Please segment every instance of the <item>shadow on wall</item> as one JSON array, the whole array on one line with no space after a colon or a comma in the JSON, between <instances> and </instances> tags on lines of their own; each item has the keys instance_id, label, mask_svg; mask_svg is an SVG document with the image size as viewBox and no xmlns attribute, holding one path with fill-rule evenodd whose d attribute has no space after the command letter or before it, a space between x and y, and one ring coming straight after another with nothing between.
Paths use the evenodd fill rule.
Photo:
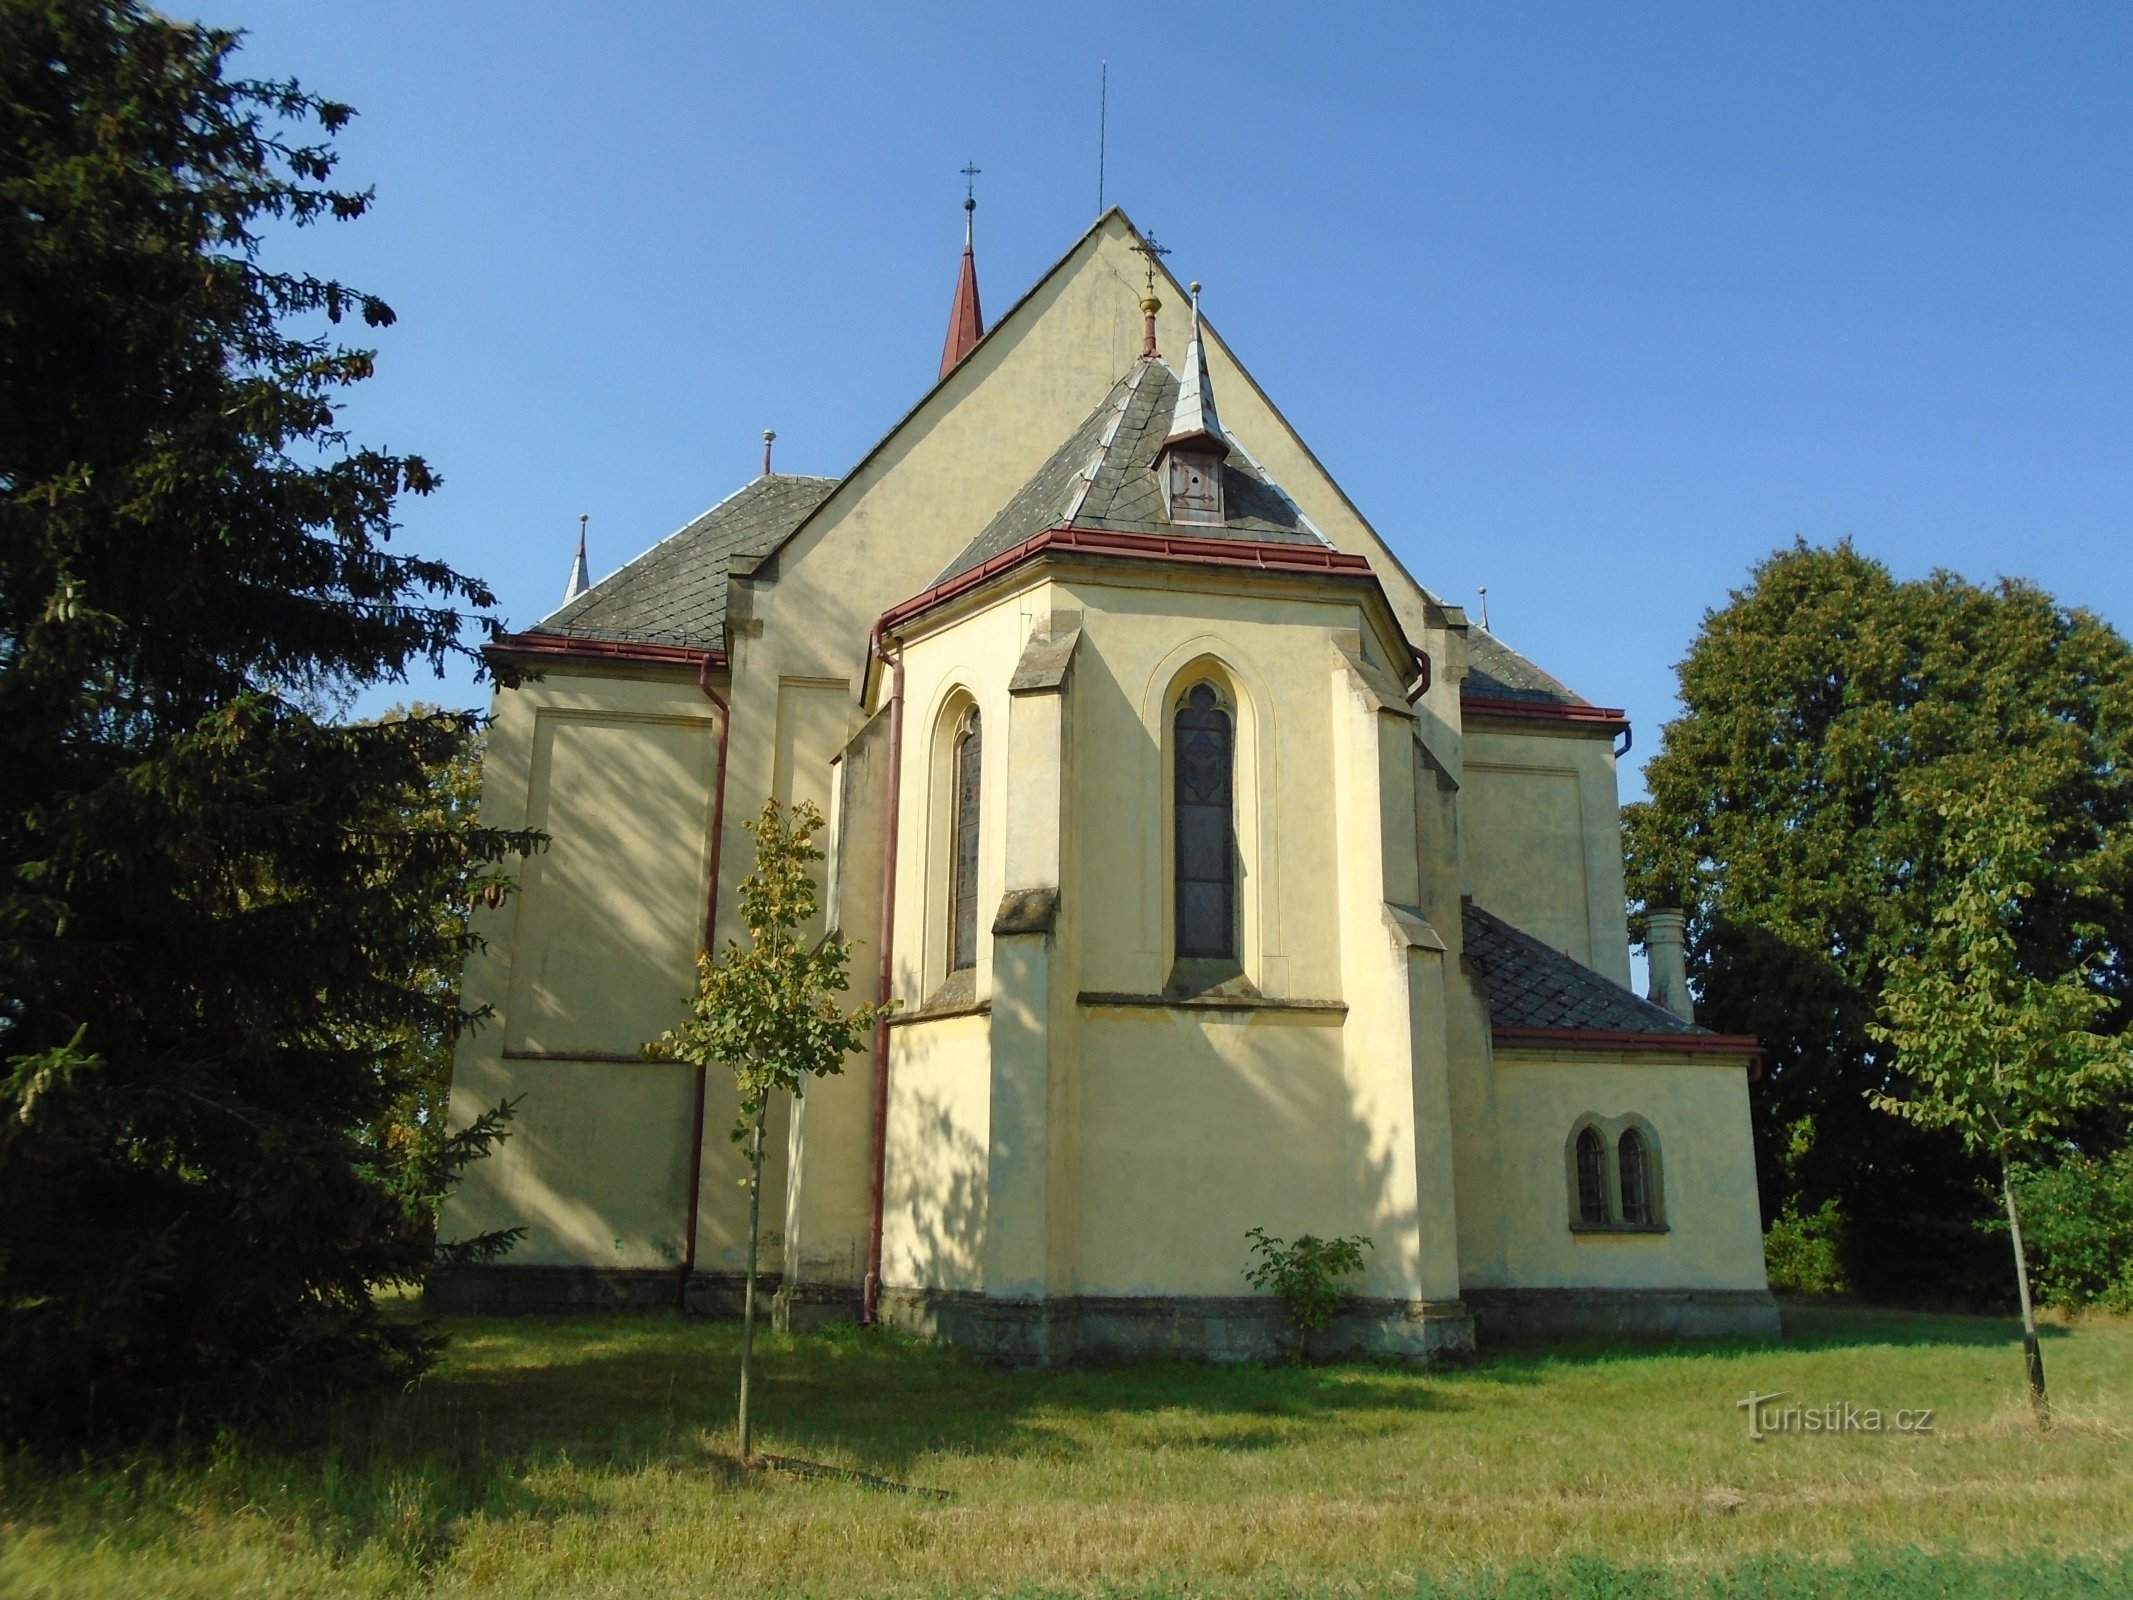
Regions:
<instances>
[{"instance_id":1,"label":"shadow on wall","mask_svg":"<svg viewBox=\"0 0 2133 1600\"><path fill-rule=\"evenodd\" d=\"M680 1017L693 984L693 958L701 929L710 737L707 723L612 724L568 715L544 715L539 721L532 821L550 834L549 847L526 862L514 923L503 1041L506 1050L627 1054Z\"/></svg>"},{"instance_id":2,"label":"shadow on wall","mask_svg":"<svg viewBox=\"0 0 2133 1600\"><path fill-rule=\"evenodd\" d=\"M986 1209L987 1151L956 1118L948 1102L929 1091L917 1090L906 1094L907 1107L897 1118L902 1142L892 1150L885 1177L885 1209L890 1237L885 1241L884 1280L892 1287L976 1288L980 1283Z\"/></svg>"},{"instance_id":3,"label":"shadow on wall","mask_svg":"<svg viewBox=\"0 0 2133 1600\"><path fill-rule=\"evenodd\" d=\"M1077 1027L1079 1059L1059 1063L1074 1080L1075 1127L1053 1130L1074 1153L1057 1203L1075 1207L1072 1287L1083 1294L1246 1296L1247 1230L1260 1225L1282 1235L1365 1233L1376 1246L1357 1292L1398 1297L1412 1292L1418 1249L1404 1080L1376 1079L1344 1049L1344 1030L1327 1014L1085 1008ZM945 1021L900 1029L886 1196L885 1282L891 1287L975 1290L983 1287L991 1149L990 1062L982 1024ZM1077 737L1094 738L1106 754L1077 772L1077 923L1090 986L1151 994L1165 983L1165 901L1169 893L1160 808L1172 779L1160 741L1107 662L1091 651L1077 667ZM1293 896L1331 896L1329 874L1293 862ZM1238 781L1276 789L1282 775L1255 762ZM1236 814L1277 813L1270 791ZM1260 854L1239 854L1240 885ZM1321 901L1317 920L1330 921L1334 908Z\"/></svg>"}]
</instances>

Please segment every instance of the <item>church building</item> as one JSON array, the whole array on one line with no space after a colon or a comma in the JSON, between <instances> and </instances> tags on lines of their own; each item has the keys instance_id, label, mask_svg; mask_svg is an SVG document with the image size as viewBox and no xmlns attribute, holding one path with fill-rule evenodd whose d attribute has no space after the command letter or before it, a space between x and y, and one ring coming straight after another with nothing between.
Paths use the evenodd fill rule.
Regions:
<instances>
[{"instance_id":1,"label":"church building","mask_svg":"<svg viewBox=\"0 0 2133 1600\"><path fill-rule=\"evenodd\" d=\"M1256 1358L1285 1338L1278 1302L1248 1288L1249 1230L1369 1239L1352 1300L1324 1347L1424 1360L1528 1332L1772 1333L1747 1109L1755 1041L1711 1034L1689 1020L1678 916L1653 917L1651 1001L1632 993L1617 811L1624 714L1587 702L1424 587L1341 490L1122 212L1111 209L989 330L968 237L938 380L843 478L803 477L764 472L596 585L579 565L562 609L493 649L533 678L497 693L484 770L484 819L549 835L505 906L483 913L464 997L494 1014L458 1046L454 1116L520 1097L510 1140L471 1170L444 1214L445 1237L522 1225L507 1256L432 1283L433 1304L491 1310L631 1303L737 1308L748 1216L731 1078L640 1056L684 1011L697 950L738 935L737 889L753 858L742 824L770 797L826 814L822 928L855 940L854 991L898 1003L868 1049L773 1113L763 1197L765 1267L787 1326L873 1317L1020 1362L1137 1352Z\"/></svg>"}]
</instances>

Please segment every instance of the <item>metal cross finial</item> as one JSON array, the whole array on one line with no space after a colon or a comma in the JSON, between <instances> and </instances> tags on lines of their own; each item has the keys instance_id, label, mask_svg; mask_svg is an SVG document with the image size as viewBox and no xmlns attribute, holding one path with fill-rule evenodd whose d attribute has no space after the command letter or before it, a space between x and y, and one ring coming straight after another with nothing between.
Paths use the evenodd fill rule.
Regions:
<instances>
[{"instance_id":1,"label":"metal cross finial","mask_svg":"<svg viewBox=\"0 0 2133 1600\"><path fill-rule=\"evenodd\" d=\"M1131 247L1135 252L1143 255L1147 262L1147 292L1153 296L1158 260L1171 254L1170 249L1161 245L1154 234L1149 233L1143 241Z\"/></svg>"},{"instance_id":2,"label":"metal cross finial","mask_svg":"<svg viewBox=\"0 0 2133 1600\"><path fill-rule=\"evenodd\" d=\"M974 178L982 172L971 162L960 170L966 178L966 210L974 210Z\"/></svg>"}]
</instances>

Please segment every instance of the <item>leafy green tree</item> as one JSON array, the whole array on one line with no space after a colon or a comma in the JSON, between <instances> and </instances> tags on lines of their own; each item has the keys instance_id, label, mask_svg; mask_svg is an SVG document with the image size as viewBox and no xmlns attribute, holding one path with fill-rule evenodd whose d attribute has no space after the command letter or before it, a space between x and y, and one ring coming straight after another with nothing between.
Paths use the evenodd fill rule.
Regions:
<instances>
[{"instance_id":1,"label":"leafy green tree","mask_svg":"<svg viewBox=\"0 0 2133 1600\"><path fill-rule=\"evenodd\" d=\"M825 859L813 842L825 819L805 800L785 812L774 799L744 825L755 841L755 870L740 884L739 907L749 944L732 941L717 959L707 950L698 956L699 985L687 1020L644 1047L648 1057L685 1062L705 1070L722 1063L732 1070L740 1101L732 1136L748 1153L749 1224L738 1413L739 1453L744 1463L751 1460L750 1378L755 1317L763 1145L768 1106L774 1094L800 1095L807 1077L841 1074L845 1056L860 1047L883 1008L869 1004L845 1010L835 997L846 991L852 942L827 936L809 945L802 935L818 908L812 865Z\"/></svg>"},{"instance_id":2,"label":"leafy green tree","mask_svg":"<svg viewBox=\"0 0 2133 1600\"><path fill-rule=\"evenodd\" d=\"M332 715L354 689L474 652L467 613L493 605L483 584L389 545L396 495L436 485L422 460L354 446L339 423L340 391L372 372L373 352L340 341L347 317L384 328L390 308L344 284L263 264L267 231L363 214L369 195L332 188L330 136L352 113L295 85L230 75L234 34L177 23L125 0L0 0L0 1183L0 1435L81 1440L183 1414L210 1421L311 1387L405 1376L432 1356L435 1335L381 1316L372 1289L425 1271L435 1197L499 1132L499 1113L430 1148L393 1150L371 1134L411 1090L391 1033L450 1032L466 1022L455 1000L409 975L452 968L466 941L435 913L438 881L533 843L427 813L430 772L461 750L479 718L447 711L347 726Z\"/></svg>"},{"instance_id":3,"label":"leafy green tree","mask_svg":"<svg viewBox=\"0 0 2133 1600\"><path fill-rule=\"evenodd\" d=\"M2029 1390L2040 1425L2049 1426L2049 1412L2013 1172L2015 1162L2038 1151L2082 1110L2118 1100L2133 1069L2126 1044L2089 1031L2112 1001L2089 984L2086 964L2047 978L2025 972L2017 930L2045 863L2045 826L2041 808L2013 790L2005 763L1993 762L1971 783L1949 770L1931 772L1914 787L1947 824L1940 852L1950 880L1945 899L1916 948L1891 960L1872 1037L1895 1051L1904 1091L1871 1093L1874 1106L1926 1127L1951 1129L1969 1150L1997 1167L2014 1254Z\"/></svg>"},{"instance_id":4,"label":"leafy green tree","mask_svg":"<svg viewBox=\"0 0 2133 1600\"><path fill-rule=\"evenodd\" d=\"M2095 1304L2122 1315L2133 1314L2133 1145L2098 1158L2062 1150L2054 1160L2026 1164L2016 1169L2014 1185L2025 1225L2024 1235L2044 1302L2078 1310Z\"/></svg>"},{"instance_id":5,"label":"leafy green tree","mask_svg":"<svg viewBox=\"0 0 2133 1600\"><path fill-rule=\"evenodd\" d=\"M1912 1292L1954 1284L1983 1295L1994 1282L1980 1222L1979 1180L1998 1178L1948 1130L1889 1121L1866 1098L1895 1084L1892 1047L1872 1036L1892 960L1912 949L1947 897L1941 817L1909 779L1949 759L2003 758L2016 794L2040 808L2043 851L2016 935L2024 972L2054 975L2086 964L2089 984L2110 1001L2098 1031L2123 1034L2133 1000L2133 648L2103 621L2013 579L1983 589L1946 572L1904 583L1845 543L1825 550L1800 544L1772 555L1703 625L1678 671L1683 708L1645 772L1652 799L1625 809L1630 892L1642 905L1678 905L1689 913L1691 981L1706 1025L1761 1037L1769 1056L1751 1100L1765 1218L1842 1216L1843 1275L1866 1292ZM2124 1110L2102 1106L2077 1121L2073 1139L2090 1150L2116 1148L2127 1132Z\"/></svg>"}]
</instances>

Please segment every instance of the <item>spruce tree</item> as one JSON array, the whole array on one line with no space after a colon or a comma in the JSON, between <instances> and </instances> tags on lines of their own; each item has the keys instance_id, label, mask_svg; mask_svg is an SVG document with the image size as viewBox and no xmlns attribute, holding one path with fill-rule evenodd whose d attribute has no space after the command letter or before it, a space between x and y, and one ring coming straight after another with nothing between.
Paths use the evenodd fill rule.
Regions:
<instances>
[{"instance_id":1,"label":"spruce tree","mask_svg":"<svg viewBox=\"0 0 2133 1600\"><path fill-rule=\"evenodd\" d=\"M124 0L0 0L0 1434L79 1441L181 1415L214 1420L315 1386L407 1374L430 1356L433 1335L380 1317L373 1289L423 1272L436 1196L499 1130L496 1112L433 1144L378 1138L408 1094L405 1038L462 1024L451 989L421 980L463 954L464 926L438 914L440 884L493 896L510 855L533 843L436 810L429 776L463 748L475 717L440 711L359 725L335 718L353 690L477 652L492 596L482 583L391 545L395 497L436 487L421 459L356 446L338 421L342 390L370 374L374 355L342 334L392 323L385 303L330 279L272 269L264 246L291 226L360 217L370 195L332 187L332 135L353 113L296 85L229 75L236 35L172 21Z\"/></svg>"}]
</instances>

